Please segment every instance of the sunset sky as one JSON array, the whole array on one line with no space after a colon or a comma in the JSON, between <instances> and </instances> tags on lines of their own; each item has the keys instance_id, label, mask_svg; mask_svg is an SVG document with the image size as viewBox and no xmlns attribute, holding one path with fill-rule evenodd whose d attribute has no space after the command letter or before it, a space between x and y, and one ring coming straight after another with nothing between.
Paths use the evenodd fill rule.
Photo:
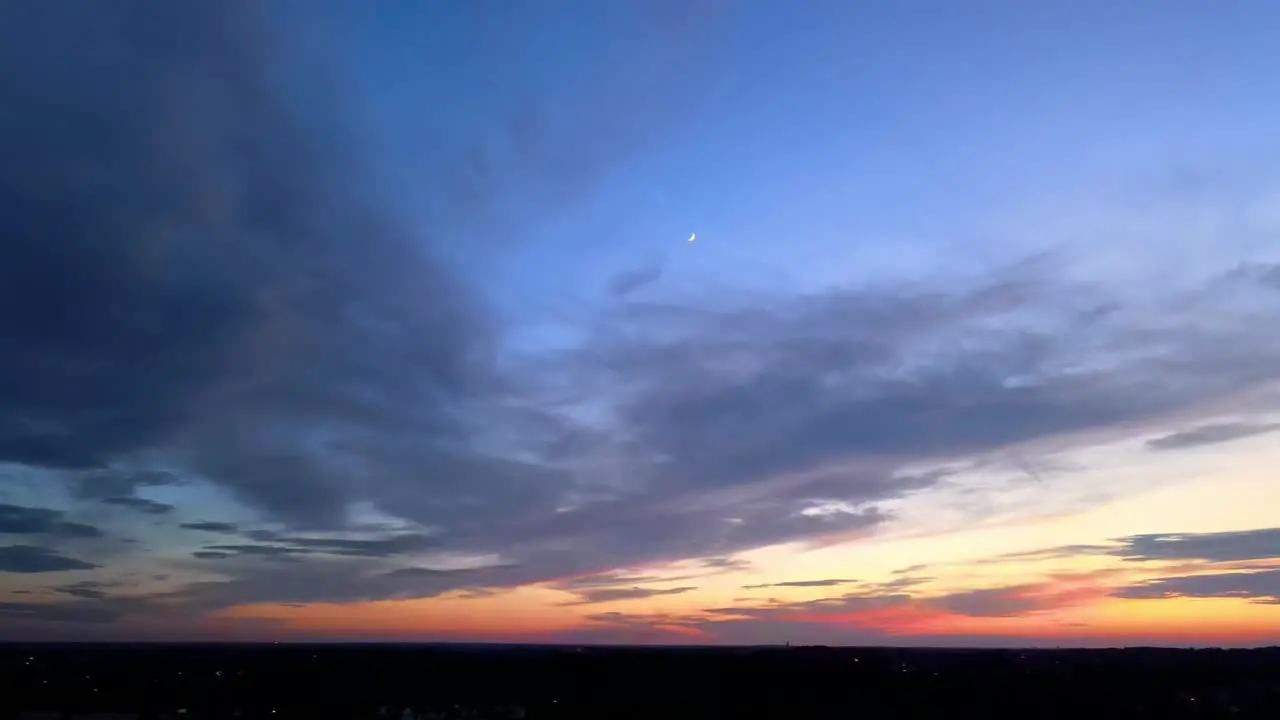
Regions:
<instances>
[{"instance_id":1,"label":"sunset sky","mask_svg":"<svg viewBox=\"0 0 1280 720\"><path fill-rule=\"evenodd\" d=\"M1280 57L1277 3L1197 0L526 0L284 0L273 2L16 1L0 10L0 639L480 641L486 642L1039 646L1280 644Z\"/></svg>"}]
</instances>

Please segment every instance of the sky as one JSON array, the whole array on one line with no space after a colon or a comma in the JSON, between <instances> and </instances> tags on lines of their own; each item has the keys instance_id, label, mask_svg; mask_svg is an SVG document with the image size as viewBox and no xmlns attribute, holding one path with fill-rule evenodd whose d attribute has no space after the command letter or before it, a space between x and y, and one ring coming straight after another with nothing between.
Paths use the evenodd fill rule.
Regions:
<instances>
[{"instance_id":1,"label":"sky","mask_svg":"<svg viewBox=\"0 0 1280 720\"><path fill-rule=\"evenodd\" d=\"M907 0L903 2L672 0L477 2L22 0L0 6L0 475L0 639L327 641L968 646L1280 645L1280 335L1280 194L1278 6L1201 0Z\"/></svg>"}]
</instances>

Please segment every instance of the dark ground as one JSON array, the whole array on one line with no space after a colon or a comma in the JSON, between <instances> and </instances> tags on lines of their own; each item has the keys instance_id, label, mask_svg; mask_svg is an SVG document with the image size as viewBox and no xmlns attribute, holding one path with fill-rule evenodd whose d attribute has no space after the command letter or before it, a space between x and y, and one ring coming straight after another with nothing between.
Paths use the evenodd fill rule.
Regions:
<instances>
[{"instance_id":1,"label":"dark ground","mask_svg":"<svg viewBox=\"0 0 1280 720\"><path fill-rule=\"evenodd\" d=\"M1280 648L1253 650L940 650L861 648L545 648L510 646L288 645L0 645L0 717L22 717L21 712L126 712L148 717L238 717L305 718L376 718L380 707L399 718L407 706L416 717L492 717L625 719L898 717L1141 718L1225 717L1280 718Z\"/></svg>"}]
</instances>

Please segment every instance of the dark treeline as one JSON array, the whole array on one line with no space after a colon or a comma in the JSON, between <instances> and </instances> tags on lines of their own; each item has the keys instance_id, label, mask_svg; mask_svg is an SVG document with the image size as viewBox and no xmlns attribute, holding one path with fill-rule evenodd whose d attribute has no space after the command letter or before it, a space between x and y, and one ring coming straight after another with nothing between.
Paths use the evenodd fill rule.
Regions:
<instances>
[{"instance_id":1,"label":"dark treeline","mask_svg":"<svg viewBox=\"0 0 1280 720\"><path fill-rule=\"evenodd\" d=\"M374 717L382 706L399 718L407 707L417 717L451 717L604 718L616 719L868 717L885 713L910 718L970 716L1043 718L1118 717L1280 717L1280 648L1253 650L943 650L868 648L579 648L322 645L10 645L0 647L0 681L4 686L2 705L10 718L25 710L65 713L126 712L157 718L185 709L184 717Z\"/></svg>"}]
</instances>

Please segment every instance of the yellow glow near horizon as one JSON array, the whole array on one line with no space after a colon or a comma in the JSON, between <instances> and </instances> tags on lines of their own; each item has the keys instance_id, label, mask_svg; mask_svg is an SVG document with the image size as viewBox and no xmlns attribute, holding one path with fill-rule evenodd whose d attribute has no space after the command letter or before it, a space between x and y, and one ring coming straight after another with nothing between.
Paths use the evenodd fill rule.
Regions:
<instances>
[{"instance_id":1,"label":"yellow glow near horizon","mask_svg":"<svg viewBox=\"0 0 1280 720\"><path fill-rule=\"evenodd\" d=\"M343 605L314 604L301 607L263 605L235 607L223 614L227 618L280 622L301 633L350 633L374 637L517 640L555 639L559 633L591 626L593 616L609 613L651 618L716 617L702 614L706 609L790 604L841 596L907 577L921 580L909 590L919 600L909 608L864 615L858 623L898 634L1052 638L1181 643L1280 642L1280 605L1254 604L1242 599L1193 599L1125 600L1107 596L1109 587L1168 574L1210 572L1212 567L1178 562L1131 562L1102 554L1023 556L1017 554L1064 546L1104 544L1121 536L1150 533L1203 533L1275 527L1274 508L1280 507L1280 486L1270 475L1280 461L1280 448L1259 438L1232 444L1235 453L1189 461L1175 453L1152 459L1147 468L1153 479L1142 490L1072 514L1022 519L938 534L901 533L818 546L784 545L739 554L749 567L688 579L697 563L681 562L645 567L642 574L668 579L643 583L646 588L663 589L694 585L697 589L683 593L584 605L572 603L574 595L545 583L499 591L477 598L459 592L436 598ZM1052 602L1043 609L1014 617L975 617L942 612L930 606L929 599L951 593L1026 585ZM858 580L854 583L818 587L790 587L777 584L821 579ZM1093 469L1074 479L1082 483L1106 484L1106 472ZM924 565L917 572L901 573L904 568ZM697 632L674 626L669 631Z\"/></svg>"}]
</instances>

